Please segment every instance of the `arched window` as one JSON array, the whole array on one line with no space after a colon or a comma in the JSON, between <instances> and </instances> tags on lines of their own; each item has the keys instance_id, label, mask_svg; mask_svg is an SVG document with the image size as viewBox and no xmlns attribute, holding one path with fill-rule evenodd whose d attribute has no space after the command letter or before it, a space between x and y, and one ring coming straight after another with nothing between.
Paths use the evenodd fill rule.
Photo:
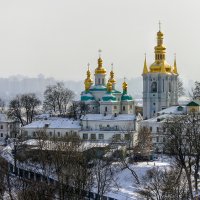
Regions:
<instances>
[{"instance_id":1,"label":"arched window","mask_svg":"<svg viewBox=\"0 0 200 200\"><path fill-rule=\"evenodd\" d=\"M107 112L107 107L105 107L105 112Z\"/></svg>"},{"instance_id":2,"label":"arched window","mask_svg":"<svg viewBox=\"0 0 200 200\"><path fill-rule=\"evenodd\" d=\"M151 87L151 91L152 93L156 93L157 91L157 82L153 81L155 82L152 82Z\"/></svg>"}]
</instances>

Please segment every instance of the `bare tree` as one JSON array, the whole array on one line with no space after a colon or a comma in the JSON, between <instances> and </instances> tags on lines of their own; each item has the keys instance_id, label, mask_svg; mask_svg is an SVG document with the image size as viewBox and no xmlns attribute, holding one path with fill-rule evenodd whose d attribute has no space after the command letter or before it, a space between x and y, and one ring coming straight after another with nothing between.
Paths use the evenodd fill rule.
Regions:
<instances>
[{"instance_id":1,"label":"bare tree","mask_svg":"<svg viewBox=\"0 0 200 200\"><path fill-rule=\"evenodd\" d=\"M179 168L185 172L187 180L191 199L194 199L194 195L193 190L197 194L199 190L198 179L199 175L198 175L200 167L200 115L196 113L190 113L192 114L181 116L177 116L173 118L170 118L166 124L165 124L167 132L167 139L166 148L167 152L171 155L172 155L176 162L177 166L179 166ZM195 184L193 186L192 182L192 178L193 179Z\"/></svg>"},{"instance_id":2,"label":"bare tree","mask_svg":"<svg viewBox=\"0 0 200 200\"><path fill-rule=\"evenodd\" d=\"M178 97L182 97L181 96L185 95L185 90L183 86L183 82L178 76L177 81L177 86L178 92L177 90L178 96Z\"/></svg>"},{"instance_id":3,"label":"bare tree","mask_svg":"<svg viewBox=\"0 0 200 200\"><path fill-rule=\"evenodd\" d=\"M139 129L138 134L138 135L135 147L134 149L135 155L137 155L142 158L142 157L148 159L149 159L151 154L152 154L152 134L150 130L146 127L143 127Z\"/></svg>"},{"instance_id":4,"label":"bare tree","mask_svg":"<svg viewBox=\"0 0 200 200\"><path fill-rule=\"evenodd\" d=\"M200 100L200 82L196 81L195 82L195 86L196 87L192 88L192 91L190 95L193 101L194 100Z\"/></svg>"},{"instance_id":5,"label":"bare tree","mask_svg":"<svg viewBox=\"0 0 200 200\"><path fill-rule=\"evenodd\" d=\"M55 85L48 85L44 93L44 99L43 106L45 111L58 114L66 114L67 112L68 107L69 103L73 100L75 95L74 92L69 89L64 87L64 83L60 82Z\"/></svg>"},{"instance_id":6,"label":"bare tree","mask_svg":"<svg viewBox=\"0 0 200 200\"><path fill-rule=\"evenodd\" d=\"M88 113L89 109L89 106L83 102L77 101L73 101L70 105L68 111L68 116L73 118L76 119L80 118L81 115L86 115L84 114Z\"/></svg>"},{"instance_id":7,"label":"bare tree","mask_svg":"<svg viewBox=\"0 0 200 200\"><path fill-rule=\"evenodd\" d=\"M161 200L167 200L171 199L182 200L189 199L189 193L187 181L186 177L184 173L178 169L171 167L173 168L167 169L161 169L157 167L158 168L154 168L147 171L145 176L143 177L141 185L139 190L138 191L142 199Z\"/></svg>"},{"instance_id":8,"label":"bare tree","mask_svg":"<svg viewBox=\"0 0 200 200\"><path fill-rule=\"evenodd\" d=\"M5 109L5 103L0 97L0 113L4 113Z\"/></svg>"},{"instance_id":9,"label":"bare tree","mask_svg":"<svg viewBox=\"0 0 200 200\"><path fill-rule=\"evenodd\" d=\"M39 108L39 106L41 103L39 99L37 98L35 94L31 93L29 94L25 94L16 96L15 98L11 100L9 105L8 112L8 117L11 117L9 118L14 119L20 121L21 125L23 126L32 122L33 118L37 113Z\"/></svg>"}]
</instances>

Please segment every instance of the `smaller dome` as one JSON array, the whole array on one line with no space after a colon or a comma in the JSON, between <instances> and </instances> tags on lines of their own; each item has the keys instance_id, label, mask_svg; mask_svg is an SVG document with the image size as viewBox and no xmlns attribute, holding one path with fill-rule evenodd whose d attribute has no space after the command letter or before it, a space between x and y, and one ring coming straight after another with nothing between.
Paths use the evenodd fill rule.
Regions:
<instances>
[{"instance_id":1,"label":"smaller dome","mask_svg":"<svg viewBox=\"0 0 200 200\"><path fill-rule=\"evenodd\" d=\"M99 57L98 62L98 66L95 70L95 74L106 74L106 69L102 66L103 62L101 58L102 57Z\"/></svg>"}]
</instances>

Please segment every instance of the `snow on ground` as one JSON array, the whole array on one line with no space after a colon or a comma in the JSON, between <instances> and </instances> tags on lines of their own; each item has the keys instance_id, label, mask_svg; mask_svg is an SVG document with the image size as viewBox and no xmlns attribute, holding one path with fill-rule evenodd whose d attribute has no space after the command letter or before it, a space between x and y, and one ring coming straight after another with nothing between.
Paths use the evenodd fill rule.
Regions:
<instances>
[{"instance_id":1,"label":"snow on ground","mask_svg":"<svg viewBox=\"0 0 200 200\"><path fill-rule=\"evenodd\" d=\"M139 187L138 185L134 183L134 179L131 173L128 169L125 169L117 173L117 181L119 185L119 189L114 188L109 192L104 195L120 200L138 200L140 199L136 191ZM170 159L167 157L160 158L157 159L159 160L148 162L140 162L136 164L132 164L130 168L134 169L140 180L143 177L147 171L148 170L153 168L154 167L158 167L162 168L167 167L170 165ZM13 163L13 157L11 151L13 147L13 146L12 142L11 144L5 147L1 153L1 156L8 160L11 163ZM32 166L31 163L26 163L24 167L24 169L29 169L34 171L34 169L36 166ZM31 145L35 145L36 140L29 140L25 143ZM39 167L38 165L37 168L37 172L41 171L38 169Z\"/></svg>"},{"instance_id":2,"label":"snow on ground","mask_svg":"<svg viewBox=\"0 0 200 200\"><path fill-rule=\"evenodd\" d=\"M118 191L114 191L117 190L113 188L113 191L106 194L108 196L115 198L119 200L139 200L139 197L137 193L138 185L134 183L134 179L131 173L127 168L119 173L118 174L118 182L120 185L120 187ZM148 162L141 162L135 165L131 165L132 169L134 169L137 174L139 178L142 178L148 170L153 168L154 167L166 167L170 165L169 159L163 159L162 161L161 157L158 161Z\"/></svg>"}]
</instances>

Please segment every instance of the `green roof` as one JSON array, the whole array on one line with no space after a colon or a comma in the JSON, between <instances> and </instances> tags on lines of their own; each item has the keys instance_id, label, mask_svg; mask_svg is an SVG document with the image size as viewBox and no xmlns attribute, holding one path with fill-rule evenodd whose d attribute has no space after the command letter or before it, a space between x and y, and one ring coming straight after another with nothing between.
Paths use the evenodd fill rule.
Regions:
<instances>
[{"instance_id":1,"label":"green roof","mask_svg":"<svg viewBox=\"0 0 200 200\"><path fill-rule=\"evenodd\" d=\"M91 93L87 92L85 94L84 92L81 96L81 101L95 100L94 99L94 98Z\"/></svg>"},{"instance_id":2,"label":"green roof","mask_svg":"<svg viewBox=\"0 0 200 200\"><path fill-rule=\"evenodd\" d=\"M117 100L115 96L113 95L111 94L113 93L106 93L106 95L102 97L102 100L105 101L116 101Z\"/></svg>"},{"instance_id":3,"label":"green roof","mask_svg":"<svg viewBox=\"0 0 200 200\"><path fill-rule=\"evenodd\" d=\"M121 100L124 101L129 101L133 100L132 96L125 94L123 96L122 94Z\"/></svg>"},{"instance_id":4,"label":"green roof","mask_svg":"<svg viewBox=\"0 0 200 200\"><path fill-rule=\"evenodd\" d=\"M200 106L200 100L194 100L192 101L185 106Z\"/></svg>"}]
</instances>

